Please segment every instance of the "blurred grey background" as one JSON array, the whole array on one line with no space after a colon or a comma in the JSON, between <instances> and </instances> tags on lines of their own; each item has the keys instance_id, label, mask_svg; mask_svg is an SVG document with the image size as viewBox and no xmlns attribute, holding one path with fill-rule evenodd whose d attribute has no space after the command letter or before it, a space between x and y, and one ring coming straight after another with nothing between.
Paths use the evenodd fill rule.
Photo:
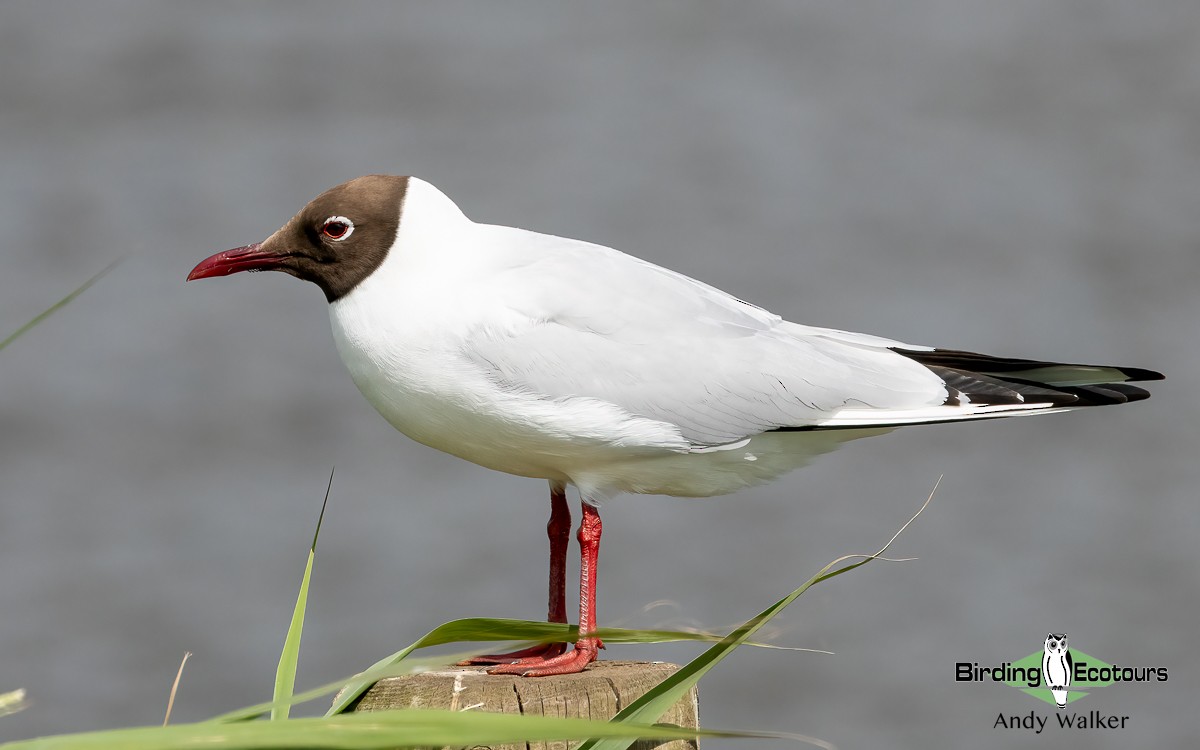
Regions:
<instances>
[{"instance_id":1,"label":"blurred grey background","mask_svg":"<svg viewBox=\"0 0 1200 750\"><path fill-rule=\"evenodd\" d=\"M0 720L0 739L160 721L180 655L191 649L174 716L189 721L266 699L330 467L338 468L318 558L299 675L304 687L351 674L448 619L477 615L539 618L544 612L546 486L494 473L418 446L392 430L360 397L336 357L320 292L280 274L183 284L189 268L210 253L262 239L324 188L365 172L416 173L444 189L471 217L605 243L704 280L797 321L991 353L1154 367L1169 374L1148 403L1045 418L911 429L854 444L770 486L711 501L627 496L606 506L599 617L607 625L729 627L766 607L839 554L874 550L914 511L943 472L939 496L893 550L918 562L874 565L815 588L780 617L775 644L835 650L836 656L744 649L700 685L707 726L801 732L849 747L1195 747L1200 665L1193 642L1200 606L1197 322L1200 309L1200 7L1195 2L618 2L573 11L556 2L402 4L36 2L0 7L0 329L13 330L118 256L127 261L73 304L0 355L0 689L27 688L33 707ZM1130 717L1127 730L1030 733L992 728L997 717L1048 708L1004 685L954 683L956 660L996 664L1037 651L1049 631L1068 631L1073 648L1121 665L1169 667L1168 684L1108 686L1076 706ZM696 646L611 647L609 658L687 660Z\"/></svg>"}]
</instances>

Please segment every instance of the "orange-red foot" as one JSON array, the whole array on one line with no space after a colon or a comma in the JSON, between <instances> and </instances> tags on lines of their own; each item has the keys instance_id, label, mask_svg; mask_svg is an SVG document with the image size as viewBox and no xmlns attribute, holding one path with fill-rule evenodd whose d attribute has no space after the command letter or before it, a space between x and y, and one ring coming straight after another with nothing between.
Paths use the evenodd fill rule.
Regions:
<instances>
[{"instance_id":1,"label":"orange-red foot","mask_svg":"<svg viewBox=\"0 0 1200 750\"><path fill-rule=\"evenodd\" d=\"M479 655L458 663L458 666L489 665L514 665L519 664L538 665L549 659L560 656L566 652L569 644L565 643L545 643L508 653Z\"/></svg>"},{"instance_id":2,"label":"orange-red foot","mask_svg":"<svg viewBox=\"0 0 1200 750\"><path fill-rule=\"evenodd\" d=\"M596 660L600 646L598 639L590 638L583 638L576 643L574 649L566 653L542 660L536 663L515 663L498 665L487 670L489 674L509 674L530 677L539 677L577 673L581 672L592 662Z\"/></svg>"}]
</instances>

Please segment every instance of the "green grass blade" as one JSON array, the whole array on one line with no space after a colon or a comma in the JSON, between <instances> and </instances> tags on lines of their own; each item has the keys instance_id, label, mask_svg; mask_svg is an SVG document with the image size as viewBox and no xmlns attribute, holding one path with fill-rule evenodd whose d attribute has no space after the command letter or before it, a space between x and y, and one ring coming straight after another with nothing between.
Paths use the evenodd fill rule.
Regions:
<instances>
[{"instance_id":1,"label":"green grass blade","mask_svg":"<svg viewBox=\"0 0 1200 750\"><path fill-rule=\"evenodd\" d=\"M60 309L68 304L98 281L121 262L124 258L119 258L106 266L76 289L59 301L36 316L0 342L0 351L6 347Z\"/></svg>"},{"instance_id":2,"label":"green grass blade","mask_svg":"<svg viewBox=\"0 0 1200 750\"><path fill-rule=\"evenodd\" d=\"M814 585L857 568L882 556L900 534L925 510L937 489L936 484L923 505L879 551L871 555L849 555L834 560L801 586L737 628L725 638L623 709L612 720L615 724L629 721L641 723L655 722L702 678L711 669L776 615ZM622 738L589 739L577 750L625 750L633 743ZM854 559L858 562L842 564Z\"/></svg>"},{"instance_id":3,"label":"green grass blade","mask_svg":"<svg viewBox=\"0 0 1200 750\"><path fill-rule=\"evenodd\" d=\"M290 713L298 664L299 652L310 582L315 559L315 549L331 489L334 474L332 469L329 482L310 549L296 604L277 668L271 710L271 720L287 719Z\"/></svg>"},{"instance_id":4,"label":"green grass blade","mask_svg":"<svg viewBox=\"0 0 1200 750\"><path fill-rule=\"evenodd\" d=\"M639 738L670 739L706 737L744 737L773 735L682 729L677 727L611 723L603 721L465 711L459 712L412 709L349 714L330 718L303 718L286 721L227 724L203 723L104 731L48 737L0 745L0 750L177 750L201 748L212 750L263 750L305 748L316 750L381 750L385 748L491 746L508 743L570 741L593 737L623 738L631 742Z\"/></svg>"},{"instance_id":5,"label":"green grass blade","mask_svg":"<svg viewBox=\"0 0 1200 750\"><path fill-rule=\"evenodd\" d=\"M315 553L310 550L297 601L276 672L275 683L270 715L271 720L288 719L297 671L299 650L309 585L315 557Z\"/></svg>"}]
</instances>

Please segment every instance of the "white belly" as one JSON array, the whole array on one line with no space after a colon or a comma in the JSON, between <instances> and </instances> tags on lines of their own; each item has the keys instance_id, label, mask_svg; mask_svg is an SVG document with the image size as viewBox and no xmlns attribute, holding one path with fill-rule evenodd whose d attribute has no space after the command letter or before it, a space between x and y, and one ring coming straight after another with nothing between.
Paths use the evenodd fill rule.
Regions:
<instances>
[{"instance_id":1,"label":"white belly","mask_svg":"<svg viewBox=\"0 0 1200 750\"><path fill-rule=\"evenodd\" d=\"M334 329L340 354L358 388L373 407L398 430L418 442L493 469L519 475L552 479L564 479L558 471L533 450L515 451L513 445L531 446L537 442L537 436L471 407L472 396L461 387L453 389L440 387L445 378L394 363L390 367L347 343Z\"/></svg>"},{"instance_id":2,"label":"white belly","mask_svg":"<svg viewBox=\"0 0 1200 750\"><path fill-rule=\"evenodd\" d=\"M364 325L354 306L339 301L330 307L335 343L346 366L362 394L394 427L414 440L489 468L513 474L577 483L589 468L633 457L677 452L687 447L672 425L631 416L612 405L585 398L549 400L529 394L507 392L455 349L455 343L386 323Z\"/></svg>"}]
</instances>

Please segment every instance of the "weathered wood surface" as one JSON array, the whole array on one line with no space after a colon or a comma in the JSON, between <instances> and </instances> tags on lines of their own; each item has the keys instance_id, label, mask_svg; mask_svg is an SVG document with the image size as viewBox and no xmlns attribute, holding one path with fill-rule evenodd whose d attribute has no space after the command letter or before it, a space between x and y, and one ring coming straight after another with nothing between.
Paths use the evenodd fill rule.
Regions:
<instances>
[{"instance_id":1,"label":"weathered wood surface","mask_svg":"<svg viewBox=\"0 0 1200 750\"><path fill-rule=\"evenodd\" d=\"M443 670L381 680L365 693L353 710L366 711L401 708L431 708L455 710L476 710L493 712L606 720L677 670L678 665L656 662L598 661L579 674L534 678L487 674L482 667L449 667ZM656 722L691 728L698 727L698 696L695 687ZM633 745L638 750L696 750L697 743L685 740L664 742L646 740ZM515 745L479 746L481 750L568 750L566 741Z\"/></svg>"}]
</instances>

